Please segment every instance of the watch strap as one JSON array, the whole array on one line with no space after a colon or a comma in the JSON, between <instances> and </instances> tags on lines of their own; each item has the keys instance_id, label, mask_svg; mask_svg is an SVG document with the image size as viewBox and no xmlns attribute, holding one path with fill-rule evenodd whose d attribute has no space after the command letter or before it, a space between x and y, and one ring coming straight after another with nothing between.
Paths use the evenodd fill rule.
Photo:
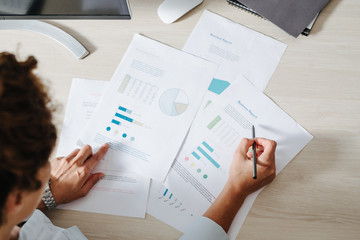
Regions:
<instances>
[{"instance_id":1,"label":"watch strap","mask_svg":"<svg viewBox=\"0 0 360 240\"><path fill-rule=\"evenodd\" d=\"M42 200L47 208L48 209L52 209L56 207L57 206L54 198L50 189L50 180L46 185L45 189L43 193Z\"/></svg>"}]
</instances>

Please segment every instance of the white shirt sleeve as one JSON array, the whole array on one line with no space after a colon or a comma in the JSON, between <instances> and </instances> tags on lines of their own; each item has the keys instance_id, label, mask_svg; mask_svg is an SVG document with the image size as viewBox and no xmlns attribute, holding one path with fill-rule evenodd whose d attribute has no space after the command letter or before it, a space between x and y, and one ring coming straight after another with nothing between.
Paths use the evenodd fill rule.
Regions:
<instances>
[{"instance_id":1,"label":"white shirt sleeve","mask_svg":"<svg viewBox=\"0 0 360 240\"><path fill-rule=\"evenodd\" d=\"M39 210L36 210L21 229L19 237L19 240L88 240L80 231L76 226L66 229L54 226L48 218Z\"/></svg>"},{"instance_id":2,"label":"white shirt sleeve","mask_svg":"<svg viewBox=\"0 0 360 240\"><path fill-rule=\"evenodd\" d=\"M221 226L220 226L216 223L210 219L205 217L199 217L192 225L184 234L179 240L229 240L228 236Z\"/></svg>"}]
</instances>

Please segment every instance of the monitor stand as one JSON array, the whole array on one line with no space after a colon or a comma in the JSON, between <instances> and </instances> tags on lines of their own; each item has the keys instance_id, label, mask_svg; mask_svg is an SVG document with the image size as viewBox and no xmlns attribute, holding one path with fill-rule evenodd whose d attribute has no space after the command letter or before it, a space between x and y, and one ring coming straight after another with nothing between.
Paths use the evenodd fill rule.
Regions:
<instances>
[{"instance_id":1,"label":"monitor stand","mask_svg":"<svg viewBox=\"0 0 360 240\"><path fill-rule=\"evenodd\" d=\"M60 29L54 26L44 22L36 20L0 20L0 30L10 30L14 29L21 30L26 30L39 33L44 35L55 40L61 44L74 54L78 59L83 59L90 54L88 50L78 41L73 37L67 33Z\"/></svg>"}]
</instances>

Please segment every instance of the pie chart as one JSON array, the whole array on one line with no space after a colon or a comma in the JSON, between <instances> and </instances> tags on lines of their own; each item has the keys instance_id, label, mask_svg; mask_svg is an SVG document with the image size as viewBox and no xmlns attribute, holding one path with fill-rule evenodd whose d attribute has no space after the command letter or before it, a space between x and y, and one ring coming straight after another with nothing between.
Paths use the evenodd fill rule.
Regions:
<instances>
[{"instance_id":1,"label":"pie chart","mask_svg":"<svg viewBox=\"0 0 360 240\"><path fill-rule=\"evenodd\" d=\"M159 100L159 106L161 111L165 114L169 116L176 116L180 115L185 112L188 107L189 104L188 97L185 92L179 89L175 88L171 88L162 93Z\"/></svg>"}]
</instances>

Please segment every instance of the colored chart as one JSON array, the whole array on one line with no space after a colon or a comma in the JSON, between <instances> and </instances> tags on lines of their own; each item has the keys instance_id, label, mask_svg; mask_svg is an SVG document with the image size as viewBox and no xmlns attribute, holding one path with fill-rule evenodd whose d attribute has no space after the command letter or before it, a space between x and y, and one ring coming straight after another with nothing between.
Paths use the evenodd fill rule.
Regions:
<instances>
[{"instance_id":1,"label":"colored chart","mask_svg":"<svg viewBox=\"0 0 360 240\"><path fill-rule=\"evenodd\" d=\"M112 123L117 125L121 125L121 120L138 125L139 126L143 126L144 124L138 121L137 121L130 117L126 116L121 113L116 112L115 115L116 118L117 116L117 119L112 119ZM121 106L119 106L118 109L119 110L122 112L129 114L132 114L132 110L126 108Z\"/></svg>"},{"instance_id":2,"label":"colored chart","mask_svg":"<svg viewBox=\"0 0 360 240\"><path fill-rule=\"evenodd\" d=\"M208 89L210 91L218 95L219 95L224 91L231 85L230 82L227 81L214 78L213 79Z\"/></svg>"},{"instance_id":3,"label":"colored chart","mask_svg":"<svg viewBox=\"0 0 360 240\"><path fill-rule=\"evenodd\" d=\"M120 133L120 134L123 139L128 139L133 142L137 139L133 136L128 136L128 134L127 132L123 132L123 130L121 134L118 127L114 129L113 130L114 125L120 126L125 123L135 124L136 125L142 127L144 124L140 122L135 120L132 117L123 115L125 114L130 115L134 112L133 111L129 109L122 106L119 106L117 109L117 113L116 111L113 118L111 121L112 125L106 127L106 131L114 133L114 135L118 135ZM121 132L121 127L120 130Z\"/></svg>"},{"instance_id":4,"label":"colored chart","mask_svg":"<svg viewBox=\"0 0 360 240\"><path fill-rule=\"evenodd\" d=\"M163 185L162 185L159 190L159 193L158 200L162 200L163 203L166 204L171 207L177 209L182 212L186 211L187 210L183 205L183 204L173 193L169 191L170 190ZM193 214L190 215L193 216Z\"/></svg>"},{"instance_id":5,"label":"colored chart","mask_svg":"<svg viewBox=\"0 0 360 240\"><path fill-rule=\"evenodd\" d=\"M220 164L218 164L214 158L210 155L214 152L214 149L205 141L203 141L201 145L197 147L197 151L201 154L196 153L195 151L191 153L194 157L199 160L201 158L200 155L204 156L207 160L211 162L216 168L220 168Z\"/></svg>"},{"instance_id":6,"label":"colored chart","mask_svg":"<svg viewBox=\"0 0 360 240\"><path fill-rule=\"evenodd\" d=\"M220 169L221 172L221 166L216 160L217 156L214 149L207 141L203 141L202 143L191 152L191 155L185 156L184 160L187 162L191 162L190 164L191 168L196 167L195 171L202 176L203 179L209 179L209 175L205 172L207 172L207 163L211 163L216 169ZM195 158L190 158L190 156L194 157ZM190 161L190 160L194 160L194 161Z\"/></svg>"},{"instance_id":7,"label":"colored chart","mask_svg":"<svg viewBox=\"0 0 360 240\"><path fill-rule=\"evenodd\" d=\"M169 89L164 92L161 96L159 100L159 106L162 112L167 115L170 116L177 116L185 112L189 105L188 98L186 94L186 93L179 89L173 88L174 89Z\"/></svg>"},{"instance_id":8,"label":"colored chart","mask_svg":"<svg viewBox=\"0 0 360 240\"><path fill-rule=\"evenodd\" d=\"M207 163L211 163L216 169L220 169L221 165L216 161L217 156L216 156L214 148L206 141L203 141L201 144L192 151L190 156L194 157L194 162L190 161L190 157L189 156L185 156L184 160L188 162L189 161L191 162L190 166L192 167L196 167L196 172L201 175L203 179L208 179L209 177L210 176L206 173L207 167L206 169ZM203 167L199 166L199 162L200 163Z\"/></svg>"},{"instance_id":9,"label":"colored chart","mask_svg":"<svg viewBox=\"0 0 360 240\"><path fill-rule=\"evenodd\" d=\"M148 82L147 82L137 79L134 78L129 75L125 75L125 76L119 88L118 89L118 93L123 94L131 98L136 99L136 101L141 102L148 105L151 105L158 94L158 87Z\"/></svg>"}]
</instances>

